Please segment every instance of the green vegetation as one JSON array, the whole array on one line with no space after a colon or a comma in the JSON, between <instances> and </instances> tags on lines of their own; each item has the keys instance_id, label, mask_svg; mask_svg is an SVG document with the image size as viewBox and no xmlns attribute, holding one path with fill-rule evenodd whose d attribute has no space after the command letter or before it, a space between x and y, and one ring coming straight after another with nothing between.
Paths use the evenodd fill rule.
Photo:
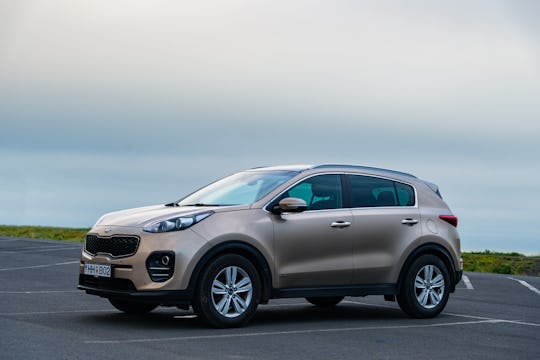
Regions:
<instances>
[{"instance_id":1,"label":"green vegetation","mask_svg":"<svg viewBox=\"0 0 540 360\"><path fill-rule=\"evenodd\" d=\"M89 230L88 228L70 228L52 227L30 226L20 226L0 225L0 236L22 237L44 239L61 240L75 242L83 242L86 234Z\"/></svg>"},{"instance_id":2,"label":"green vegetation","mask_svg":"<svg viewBox=\"0 0 540 360\"><path fill-rule=\"evenodd\" d=\"M463 262L465 271L497 273L503 274L524 275L540 276L540 256L526 256L522 254L514 252L508 253L502 253L486 250L482 252L466 252L462 253ZM0 236L5 236L35 238L82 242L89 228L72 228L29 226L14 226L0 225Z\"/></svg>"},{"instance_id":3,"label":"green vegetation","mask_svg":"<svg viewBox=\"0 0 540 360\"><path fill-rule=\"evenodd\" d=\"M462 257L465 271L484 272L519 275L525 275L540 276L540 256L526 256L522 254L514 252L508 253L502 253L486 250L482 252L466 252L462 253Z\"/></svg>"}]
</instances>

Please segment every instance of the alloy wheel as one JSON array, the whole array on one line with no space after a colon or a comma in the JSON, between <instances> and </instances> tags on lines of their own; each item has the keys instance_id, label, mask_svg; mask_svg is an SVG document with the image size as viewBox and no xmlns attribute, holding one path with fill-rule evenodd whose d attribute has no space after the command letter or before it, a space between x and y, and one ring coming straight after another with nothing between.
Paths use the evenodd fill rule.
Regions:
<instances>
[{"instance_id":1,"label":"alloy wheel","mask_svg":"<svg viewBox=\"0 0 540 360\"><path fill-rule=\"evenodd\" d=\"M220 271L213 280L212 284L211 293L212 300L215 310L223 316L230 318L234 318L243 314L248 308L252 300L253 292L253 288L252 281L247 272L237 266L228 266Z\"/></svg>"},{"instance_id":2,"label":"alloy wheel","mask_svg":"<svg viewBox=\"0 0 540 360\"><path fill-rule=\"evenodd\" d=\"M420 269L416 275L414 284L416 297L419 304L426 309L431 309L437 306L443 299L445 292L445 282L444 277L441 271L437 266L431 265L425 265Z\"/></svg>"}]
</instances>

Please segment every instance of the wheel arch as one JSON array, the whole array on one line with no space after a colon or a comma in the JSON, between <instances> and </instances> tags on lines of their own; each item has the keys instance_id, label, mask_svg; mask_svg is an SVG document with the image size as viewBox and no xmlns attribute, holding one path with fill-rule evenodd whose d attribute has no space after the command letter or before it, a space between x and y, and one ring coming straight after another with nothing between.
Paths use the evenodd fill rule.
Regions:
<instances>
[{"instance_id":1,"label":"wheel arch","mask_svg":"<svg viewBox=\"0 0 540 360\"><path fill-rule=\"evenodd\" d=\"M233 240L218 244L207 251L195 266L190 279L188 288L192 290L196 287L197 283L200 279L201 272L211 261L222 255L229 254L236 254L244 257L253 263L259 275L261 283L261 296L260 303L267 303L271 295L272 279L271 270L265 258L259 250L253 246L242 241Z\"/></svg>"},{"instance_id":2,"label":"wheel arch","mask_svg":"<svg viewBox=\"0 0 540 360\"><path fill-rule=\"evenodd\" d=\"M450 284L450 292L454 292L456 284L459 280L456 275L456 269L453 261L449 251L440 244L432 243L428 243L420 246L410 253L400 271L398 279L397 288L397 293L400 293L403 280L409 268L415 259L423 255L428 254L436 256L446 265L451 279Z\"/></svg>"}]
</instances>

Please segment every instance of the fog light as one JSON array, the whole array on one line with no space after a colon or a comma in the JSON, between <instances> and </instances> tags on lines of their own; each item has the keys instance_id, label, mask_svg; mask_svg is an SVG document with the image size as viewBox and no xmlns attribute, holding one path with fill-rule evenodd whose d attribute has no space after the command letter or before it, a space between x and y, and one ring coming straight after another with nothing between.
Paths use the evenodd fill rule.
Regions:
<instances>
[{"instance_id":1,"label":"fog light","mask_svg":"<svg viewBox=\"0 0 540 360\"><path fill-rule=\"evenodd\" d=\"M170 257L168 255L164 255L161 259L161 264L165 266L168 266L170 262Z\"/></svg>"},{"instance_id":2,"label":"fog light","mask_svg":"<svg viewBox=\"0 0 540 360\"><path fill-rule=\"evenodd\" d=\"M160 251L158 252L154 252L150 254L146 262L147 271L152 281L157 282L163 282L169 280L172 276L174 272L175 254L169 251Z\"/></svg>"}]
</instances>

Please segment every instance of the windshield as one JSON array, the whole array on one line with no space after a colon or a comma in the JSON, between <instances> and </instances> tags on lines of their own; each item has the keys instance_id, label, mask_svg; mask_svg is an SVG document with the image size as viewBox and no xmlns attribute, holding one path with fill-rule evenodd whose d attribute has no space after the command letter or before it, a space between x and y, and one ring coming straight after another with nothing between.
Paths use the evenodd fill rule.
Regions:
<instances>
[{"instance_id":1,"label":"windshield","mask_svg":"<svg viewBox=\"0 0 540 360\"><path fill-rule=\"evenodd\" d=\"M277 187L298 174L294 171L245 171L226 177L203 188L188 196L179 202L178 205L183 206L213 206L240 205L253 203L261 199Z\"/></svg>"}]
</instances>

